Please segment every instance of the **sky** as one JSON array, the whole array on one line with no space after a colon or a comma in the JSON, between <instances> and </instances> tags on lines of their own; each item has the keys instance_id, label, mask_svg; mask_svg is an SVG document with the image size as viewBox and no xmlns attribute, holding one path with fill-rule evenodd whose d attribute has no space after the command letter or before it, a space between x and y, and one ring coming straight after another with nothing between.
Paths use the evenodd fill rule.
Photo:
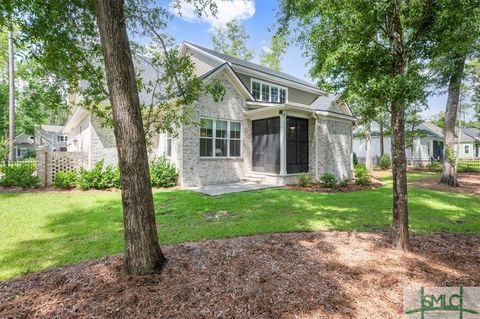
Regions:
<instances>
[{"instance_id":1,"label":"sky","mask_svg":"<svg viewBox=\"0 0 480 319\"><path fill-rule=\"evenodd\" d=\"M232 1L217 1L218 11L216 18L211 16L207 16L199 18L194 14L192 6L184 3L182 7L182 12L181 17L173 7L171 11L175 13L175 17L168 27L167 33L175 38L177 42L188 41L203 46L211 48L212 44L210 34L216 27L223 27L229 20L238 19L245 28L247 33L250 37L247 43L248 48L255 51L255 55L253 62L258 63L260 54L263 48L268 47L271 38L273 34L270 30L275 25L276 19L275 19L279 1L273 0L234 0ZM282 66L282 71L305 80L313 82L309 75L309 67L307 59L302 56L302 52L297 45L292 44L287 50L283 57ZM422 116L427 119L445 109L446 99L446 94L439 94L432 96L428 99L428 109L422 112ZM158 0L158 4L171 8L171 0Z\"/></svg>"}]
</instances>

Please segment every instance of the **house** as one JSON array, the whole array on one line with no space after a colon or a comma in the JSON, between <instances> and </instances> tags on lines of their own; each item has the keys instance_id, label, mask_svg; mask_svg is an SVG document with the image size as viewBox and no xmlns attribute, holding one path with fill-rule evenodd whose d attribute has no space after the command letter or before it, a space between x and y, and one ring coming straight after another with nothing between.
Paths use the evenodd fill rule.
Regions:
<instances>
[{"instance_id":1,"label":"house","mask_svg":"<svg viewBox=\"0 0 480 319\"><path fill-rule=\"evenodd\" d=\"M426 122L419 125L417 130L421 132L421 136L413 139L412 146L406 149L407 162L411 165L425 165L442 159L444 145L443 138L443 130L435 124ZM466 159L478 157L478 147L480 142L475 142L480 140L480 130L466 128L461 130L461 134L459 148L459 159ZM366 154L366 142L362 134L358 130L354 132L353 145L353 150L357 156L360 163L364 163ZM372 153L374 165L377 165L380 157L380 143L379 124L374 122L371 129L372 141ZM384 153L391 155L391 138L388 136L384 136ZM455 143L454 152L457 152L457 143Z\"/></svg>"},{"instance_id":2,"label":"house","mask_svg":"<svg viewBox=\"0 0 480 319\"><path fill-rule=\"evenodd\" d=\"M476 128L461 128L461 135L459 151L460 156L458 157L461 159L476 159L480 158L480 129ZM455 147L455 153L457 150Z\"/></svg>"},{"instance_id":3,"label":"house","mask_svg":"<svg viewBox=\"0 0 480 319\"><path fill-rule=\"evenodd\" d=\"M24 158L29 156L29 154L35 154L35 141L34 136L25 133L21 133L15 137L14 144L14 155L16 160L20 160Z\"/></svg>"},{"instance_id":4,"label":"house","mask_svg":"<svg viewBox=\"0 0 480 319\"><path fill-rule=\"evenodd\" d=\"M316 181L324 173L332 173L340 180L352 178L352 130L355 120L348 106L338 98L299 78L205 48L185 41L180 48L179 55L189 55L196 67L196 75L207 83L217 78L226 91L223 99L216 101L207 93L201 96L194 107L193 124L180 127L174 137L161 133L152 150L153 155L167 155L179 170L179 183L183 186L193 186L229 183L247 179L254 179L258 181L274 181L279 184L296 183L300 173L309 172ZM68 138L68 149L89 153L90 165L102 158L108 163L116 163L115 143L110 130L102 129L97 120L88 111L78 108L64 127Z\"/></svg>"},{"instance_id":5,"label":"house","mask_svg":"<svg viewBox=\"0 0 480 319\"><path fill-rule=\"evenodd\" d=\"M421 132L420 137L413 138L411 147L406 148L406 155L408 164L413 165L419 165L428 164L433 160L441 159L443 152L443 136L442 129L431 123L423 123L418 126L417 131ZM380 139L380 133L379 124L373 121L371 128L372 153L374 165L378 165L381 154ZM353 149L360 163L365 163L366 149L366 142L364 137L359 130L354 131L353 145ZM391 156L391 136L384 136L383 140L385 153Z\"/></svg>"},{"instance_id":6,"label":"house","mask_svg":"<svg viewBox=\"0 0 480 319\"><path fill-rule=\"evenodd\" d=\"M67 151L67 136L63 132L65 126L53 125L41 125L39 129L36 131L35 138L36 145L38 146L42 145L49 151L54 152Z\"/></svg>"}]
</instances>

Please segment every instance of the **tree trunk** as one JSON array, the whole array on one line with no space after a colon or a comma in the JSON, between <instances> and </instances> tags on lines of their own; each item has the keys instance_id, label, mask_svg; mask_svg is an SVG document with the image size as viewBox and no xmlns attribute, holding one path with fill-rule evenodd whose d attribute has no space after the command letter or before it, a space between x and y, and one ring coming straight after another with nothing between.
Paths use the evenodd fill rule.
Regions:
<instances>
[{"instance_id":1,"label":"tree trunk","mask_svg":"<svg viewBox=\"0 0 480 319\"><path fill-rule=\"evenodd\" d=\"M446 155L453 154L455 138L455 128L460 96L460 88L464 70L465 60L466 58L464 54L463 56L457 58L454 62L454 68L449 80L448 95L445 114L444 144L443 163L442 175L440 182L441 183L454 187L458 187L459 186L455 169L454 164L451 157Z\"/></svg>"},{"instance_id":2,"label":"tree trunk","mask_svg":"<svg viewBox=\"0 0 480 319\"><path fill-rule=\"evenodd\" d=\"M366 126L365 135L366 149L365 162L365 166L367 170L371 171L373 168L373 160L372 156L373 156L372 148L371 129L371 124L369 121Z\"/></svg>"},{"instance_id":3,"label":"tree trunk","mask_svg":"<svg viewBox=\"0 0 480 319\"><path fill-rule=\"evenodd\" d=\"M408 223L408 206L407 185L406 166L405 141L405 107L403 101L393 100L391 106L392 151L393 196L393 203L392 212L393 216L392 229L392 241L394 249L410 250ZM402 76L405 72L405 63L403 33L400 18L401 0L395 0L393 6L393 13L389 20L389 24L393 62L392 67L392 76L397 77Z\"/></svg>"},{"instance_id":4,"label":"tree trunk","mask_svg":"<svg viewBox=\"0 0 480 319\"><path fill-rule=\"evenodd\" d=\"M14 146L15 135L15 76L14 55L13 32L12 30L8 30L8 39L9 61L9 135L8 133L9 141L9 155L8 160L13 162L16 158L16 154Z\"/></svg>"},{"instance_id":5,"label":"tree trunk","mask_svg":"<svg viewBox=\"0 0 480 319\"><path fill-rule=\"evenodd\" d=\"M106 76L113 113L114 131L116 139L121 177L123 213L125 244L124 271L128 274L137 275L160 272L166 261L159 246L150 180L146 142L142 122L138 92L135 80L135 73L126 29L125 18L123 10L123 1L111 0L95 0L95 6L97 22L99 28L105 63Z\"/></svg>"},{"instance_id":6,"label":"tree trunk","mask_svg":"<svg viewBox=\"0 0 480 319\"><path fill-rule=\"evenodd\" d=\"M380 156L383 156L384 152L384 119L383 114L380 119L379 127L380 151Z\"/></svg>"}]
</instances>

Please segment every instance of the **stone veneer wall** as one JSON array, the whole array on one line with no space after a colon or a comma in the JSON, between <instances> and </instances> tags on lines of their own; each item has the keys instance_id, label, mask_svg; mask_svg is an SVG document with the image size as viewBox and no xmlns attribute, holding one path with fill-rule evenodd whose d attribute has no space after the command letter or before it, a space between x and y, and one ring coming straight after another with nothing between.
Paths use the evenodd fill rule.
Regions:
<instances>
[{"instance_id":1,"label":"stone veneer wall","mask_svg":"<svg viewBox=\"0 0 480 319\"><path fill-rule=\"evenodd\" d=\"M210 94L204 94L196 104L194 118L194 122L198 122L201 117L216 119L231 120L241 121L242 129L242 152L240 158L200 158L199 153L199 127L194 125L186 125L179 136L179 141L183 141L182 145L179 149L178 159L181 163L179 168L180 176L180 182L182 186L197 186L202 185L227 183L239 181L243 177L245 173L251 170L251 121L246 120L243 113L245 102L243 98L224 75L218 77L226 91L223 101L215 102Z\"/></svg>"},{"instance_id":2,"label":"stone veneer wall","mask_svg":"<svg viewBox=\"0 0 480 319\"><path fill-rule=\"evenodd\" d=\"M334 174L338 180L350 179L353 178L352 145L352 124L344 121L331 119L319 118L317 125L317 129L318 147L317 151L318 171L318 177L327 172Z\"/></svg>"}]
</instances>

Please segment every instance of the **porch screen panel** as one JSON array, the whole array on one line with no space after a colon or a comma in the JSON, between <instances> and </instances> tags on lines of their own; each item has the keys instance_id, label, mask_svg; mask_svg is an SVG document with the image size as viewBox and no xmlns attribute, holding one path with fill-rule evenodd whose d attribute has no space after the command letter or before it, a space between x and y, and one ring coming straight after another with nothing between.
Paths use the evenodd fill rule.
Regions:
<instances>
[{"instance_id":1,"label":"porch screen panel","mask_svg":"<svg viewBox=\"0 0 480 319\"><path fill-rule=\"evenodd\" d=\"M287 117L287 135L286 133L287 145L286 151L287 155L287 172L288 174L304 172L308 172L309 168L308 157L308 120L299 118Z\"/></svg>"},{"instance_id":2,"label":"porch screen panel","mask_svg":"<svg viewBox=\"0 0 480 319\"><path fill-rule=\"evenodd\" d=\"M280 169L280 121L278 116L274 118L271 118L252 121L252 150L253 148L252 157L253 171L275 173L279 173Z\"/></svg>"}]
</instances>

